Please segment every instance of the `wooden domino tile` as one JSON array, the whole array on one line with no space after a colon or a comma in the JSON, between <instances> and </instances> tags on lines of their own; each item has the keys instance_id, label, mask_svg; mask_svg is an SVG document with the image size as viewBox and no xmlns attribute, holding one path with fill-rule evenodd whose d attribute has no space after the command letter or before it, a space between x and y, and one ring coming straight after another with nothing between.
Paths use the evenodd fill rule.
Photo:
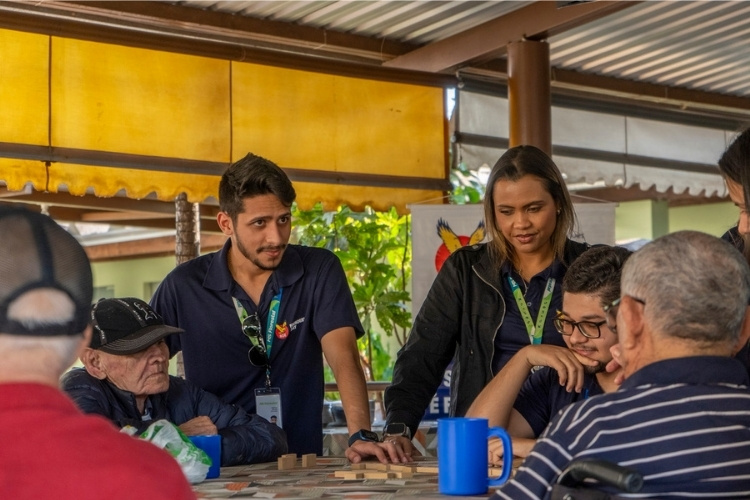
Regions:
<instances>
[{"instance_id":1,"label":"wooden domino tile","mask_svg":"<svg viewBox=\"0 0 750 500\"><path fill-rule=\"evenodd\" d=\"M391 473L384 471L370 470L372 471L366 471L363 473L364 479L388 479L393 477L396 473Z\"/></svg>"},{"instance_id":2,"label":"wooden domino tile","mask_svg":"<svg viewBox=\"0 0 750 500\"><path fill-rule=\"evenodd\" d=\"M364 474L363 472L359 471L336 470L334 474L334 477L343 479L347 480L362 479Z\"/></svg>"},{"instance_id":3,"label":"wooden domino tile","mask_svg":"<svg viewBox=\"0 0 750 500\"><path fill-rule=\"evenodd\" d=\"M416 467L414 466L405 465L397 464L391 464L390 463L388 471L401 472L407 472L411 473L415 472Z\"/></svg>"},{"instance_id":4,"label":"wooden domino tile","mask_svg":"<svg viewBox=\"0 0 750 500\"><path fill-rule=\"evenodd\" d=\"M296 466L297 458L295 454L288 454L278 457L278 470L287 470L294 469Z\"/></svg>"},{"instance_id":5,"label":"wooden domino tile","mask_svg":"<svg viewBox=\"0 0 750 500\"><path fill-rule=\"evenodd\" d=\"M317 464L317 458L315 454L304 454L306 455L302 455L301 460L302 461L301 466L304 468L311 467L315 467Z\"/></svg>"},{"instance_id":6,"label":"wooden domino tile","mask_svg":"<svg viewBox=\"0 0 750 500\"><path fill-rule=\"evenodd\" d=\"M408 479L413 478L413 473L408 471L397 471L391 473L395 476L392 476L399 479Z\"/></svg>"}]
</instances>

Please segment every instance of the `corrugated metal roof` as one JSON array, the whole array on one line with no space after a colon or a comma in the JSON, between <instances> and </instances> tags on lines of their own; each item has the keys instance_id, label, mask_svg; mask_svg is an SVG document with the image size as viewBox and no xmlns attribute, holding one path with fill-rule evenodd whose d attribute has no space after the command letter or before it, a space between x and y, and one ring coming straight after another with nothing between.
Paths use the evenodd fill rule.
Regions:
<instances>
[{"instance_id":1,"label":"corrugated metal roof","mask_svg":"<svg viewBox=\"0 0 750 500\"><path fill-rule=\"evenodd\" d=\"M176 3L184 6L302 25L371 37L423 44L446 38L524 6L531 2L495 1L322 1L195 1L189 0Z\"/></svg>"},{"instance_id":2,"label":"corrugated metal roof","mask_svg":"<svg viewBox=\"0 0 750 500\"><path fill-rule=\"evenodd\" d=\"M750 2L710 2L646 2L550 39L551 61L553 66L582 72L665 85L750 97Z\"/></svg>"},{"instance_id":3,"label":"corrugated metal roof","mask_svg":"<svg viewBox=\"0 0 750 500\"><path fill-rule=\"evenodd\" d=\"M552 67L586 73L746 97L750 97L750 2L726 1L646 1L629 8L550 38ZM228 1L220 2L187 0L175 3L185 6L341 32L422 45L445 39L527 5L533 2L485 1Z\"/></svg>"}]
</instances>

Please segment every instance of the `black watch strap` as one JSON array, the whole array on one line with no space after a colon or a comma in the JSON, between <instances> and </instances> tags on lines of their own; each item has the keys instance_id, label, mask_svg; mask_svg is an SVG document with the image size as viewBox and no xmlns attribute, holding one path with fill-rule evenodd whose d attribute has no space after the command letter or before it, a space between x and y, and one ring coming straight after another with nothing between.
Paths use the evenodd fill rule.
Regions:
<instances>
[{"instance_id":1,"label":"black watch strap","mask_svg":"<svg viewBox=\"0 0 750 500\"><path fill-rule=\"evenodd\" d=\"M361 429L350 436L348 442L348 446L352 446L357 440L372 442L380 442L380 439L377 433L366 429Z\"/></svg>"}]
</instances>

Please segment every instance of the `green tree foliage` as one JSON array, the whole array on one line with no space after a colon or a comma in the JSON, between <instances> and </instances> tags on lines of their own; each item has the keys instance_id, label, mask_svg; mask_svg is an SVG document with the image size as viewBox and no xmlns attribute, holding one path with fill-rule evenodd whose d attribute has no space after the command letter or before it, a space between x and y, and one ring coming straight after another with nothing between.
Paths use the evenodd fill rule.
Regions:
<instances>
[{"instance_id":1,"label":"green tree foliage","mask_svg":"<svg viewBox=\"0 0 750 500\"><path fill-rule=\"evenodd\" d=\"M392 375L392 357L382 343L381 333L396 339L398 345L404 345L411 325L410 296L409 289L412 273L412 251L409 215L399 215L394 208L384 212L376 211L368 207L362 212L355 212L346 206L341 206L334 212L327 212L318 204L310 210L299 210L296 206L292 209L294 219L292 241L303 245L326 248L337 254L345 271L365 334L358 342L361 360L368 380L390 380ZM475 172L461 164L450 173L453 190L449 199L452 204L480 203L484 195L484 184ZM326 369L326 380L333 381L332 373Z\"/></svg>"},{"instance_id":2,"label":"green tree foliage","mask_svg":"<svg viewBox=\"0 0 750 500\"><path fill-rule=\"evenodd\" d=\"M294 229L292 240L304 245L327 248L336 254L341 262L348 279L365 334L358 342L362 364L369 380L390 380L392 369L391 356L382 344L379 331L388 336L394 336L400 345L404 343L411 324L410 297L407 287L411 280L411 245L409 225L409 216L400 216L394 208L385 212L377 212L368 207L362 212L354 212L344 205L334 212L326 212L319 203L311 210L301 211L295 207L293 211Z\"/></svg>"},{"instance_id":3,"label":"green tree foliage","mask_svg":"<svg viewBox=\"0 0 750 500\"><path fill-rule=\"evenodd\" d=\"M483 199L485 190L485 184L479 177L476 171L468 169L465 164L460 163L457 168L451 170L450 177L453 188L450 198L451 203L460 205L481 203Z\"/></svg>"}]
</instances>

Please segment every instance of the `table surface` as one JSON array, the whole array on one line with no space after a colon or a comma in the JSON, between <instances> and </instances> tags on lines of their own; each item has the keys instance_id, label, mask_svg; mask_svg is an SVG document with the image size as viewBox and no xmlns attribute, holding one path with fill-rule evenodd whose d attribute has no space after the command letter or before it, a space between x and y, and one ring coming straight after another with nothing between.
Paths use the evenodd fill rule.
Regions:
<instances>
[{"instance_id":1,"label":"table surface","mask_svg":"<svg viewBox=\"0 0 750 500\"><path fill-rule=\"evenodd\" d=\"M303 468L299 457L295 469L279 470L277 462L230 467L222 467L219 477L192 486L198 498L261 498L306 499L313 498L368 499L386 500L393 498L446 498L459 499L463 497L447 496L438 494L437 474L433 472L414 472L412 478L370 479L344 479L335 477L336 471L351 470L351 465L347 459L342 457L317 457L315 467ZM437 460L433 457L418 457L417 461L406 465L437 467ZM492 494L491 489L484 497ZM368 466L378 462L368 462Z\"/></svg>"}]
</instances>

